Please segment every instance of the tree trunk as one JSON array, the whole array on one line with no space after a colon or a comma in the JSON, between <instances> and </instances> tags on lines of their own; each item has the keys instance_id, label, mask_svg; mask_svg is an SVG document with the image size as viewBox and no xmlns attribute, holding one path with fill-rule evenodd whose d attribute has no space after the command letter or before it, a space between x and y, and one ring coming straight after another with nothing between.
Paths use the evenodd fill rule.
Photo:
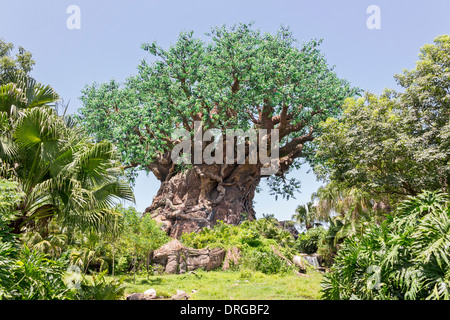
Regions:
<instances>
[{"instance_id":1,"label":"tree trunk","mask_svg":"<svg viewBox=\"0 0 450 320\"><path fill-rule=\"evenodd\" d=\"M168 234L174 238L179 238L182 234L197 231L204 227L212 227L219 219L228 224L237 225L244 219L255 220L255 213L253 207L253 199L256 188L261 178L260 165L240 164L204 165L195 165L189 169L170 175L163 181L157 194L154 198L151 206L146 209L144 213L149 213L156 221L161 223Z\"/></svg>"}]
</instances>

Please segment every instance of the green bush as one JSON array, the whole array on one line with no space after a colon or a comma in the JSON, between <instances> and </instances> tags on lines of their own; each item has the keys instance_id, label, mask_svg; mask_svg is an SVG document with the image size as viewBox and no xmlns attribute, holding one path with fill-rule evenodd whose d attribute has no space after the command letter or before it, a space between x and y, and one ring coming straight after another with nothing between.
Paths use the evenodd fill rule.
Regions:
<instances>
[{"instance_id":1,"label":"green bush","mask_svg":"<svg viewBox=\"0 0 450 320\"><path fill-rule=\"evenodd\" d=\"M334 264L330 272L325 275L322 285L324 299L400 299L408 300L431 299L450 299L450 265L449 261L450 253L450 210L448 194L433 192L424 192L416 197L412 197L401 203L393 216L389 216L381 225L373 224L360 236L351 236L345 239L336 255Z\"/></svg>"},{"instance_id":2,"label":"green bush","mask_svg":"<svg viewBox=\"0 0 450 320\"><path fill-rule=\"evenodd\" d=\"M215 247L226 248L237 247L243 252L239 264L239 268L244 268L268 274L281 273L291 270L288 266L285 260L281 258L273 252L272 245L288 258L290 258L296 253L293 248L294 240L291 234L280 227L275 219L269 217L257 220L249 221L245 221L237 226L228 225L220 221L212 228L204 228L200 232L196 233L183 234L180 239L186 246L196 248Z\"/></svg>"},{"instance_id":3,"label":"green bush","mask_svg":"<svg viewBox=\"0 0 450 320\"><path fill-rule=\"evenodd\" d=\"M317 227L315 228L310 228L307 232L300 234L295 243L295 248L300 252L309 254L316 253L321 243L327 234L327 230L322 227Z\"/></svg>"},{"instance_id":4,"label":"green bush","mask_svg":"<svg viewBox=\"0 0 450 320\"><path fill-rule=\"evenodd\" d=\"M254 248L252 249L245 250L240 263L240 267L245 269L249 269L255 271L259 271L265 274L281 274L285 273L292 272L292 267L288 265L286 261L282 259L272 251L267 251L259 249Z\"/></svg>"},{"instance_id":5,"label":"green bush","mask_svg":"<svg viewBox=\"0 0 450 320\"><path fill-rule=\"evenodd\" d=\"M120 299L124 297L125 288L122 284L125 278L118 279L107 280L105 276L106 274L106 270L96 275L93 275L91 281L84 277L80 284L80 288L76 291L75 298L79 300L116 300Z\"/></svg>"},{"instance_id":6,"label":"green bush","mask_svg":"<svg viewBox=\"0 0 450 320\"><path fill-rule=\"evenodd\" d=\"M45 254L29 249L25 246L21 250L18 257L14 262L11 269L14 281L14 284L7 287L8 295L4 298L18 300L55 300L70 299L71 295L64 281L64 276L66 269L64 261L59 260L55 261L47 258Z\"/></svg>"},{"instance_id":7,"label":"green bush","mask_svg":"<svg viewBox=\"0 0 450 320\"><path fill-rule=\"evenodd\" d=\"M344 239L340 239L338 243L336 243L336 235L342 227L337 223L336 223L331 220L327 229L321 240L318 244L317 252L322 258L323 265L329 267L333 264L335 256L337 252L338 246Z\"/></svg>"}]
</instances>

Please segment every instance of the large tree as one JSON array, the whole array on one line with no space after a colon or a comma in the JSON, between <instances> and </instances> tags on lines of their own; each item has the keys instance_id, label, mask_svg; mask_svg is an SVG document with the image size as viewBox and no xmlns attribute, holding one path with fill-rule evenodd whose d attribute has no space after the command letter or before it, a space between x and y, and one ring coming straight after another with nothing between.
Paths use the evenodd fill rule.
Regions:
<instances>
[{"instance_id":1,"label":"large tree","mask_svg":"<svg viewBox=\"0 0 450 320\"><path fill-rule=\"evenodd\" d=\"M80 120L88 131L98 139L108 139L114 142L121 153L126 168L143 169L153 173L161 183L160 189L147 211L159 221L163 222L170 235L177 237L184 231L191 231L214 224L218 220L233 224L239 223L243 215L252 220L255 215L252 202L256 188L264 176L260 170L269 165L259 160L256 164L249 160L249 143L247 139L244 163L225 163L225 143L216 145L215 151L211 153L212 136L204 137L199 149L205 154L214 154L216 162L208 163L195 161L195 142L188 163L174 163L171 153L180 141L172 135L176 129L184 129L194 137L200 129L194 123L201 122L201 134L210 129L216 129L216 143L223 139L227 129L265 129L267 134L262 135L269 145L276 140L274 128L279 132L279 155L274 166L278 169L270 178L270 186L277 190L290 191L289 180L284 179L291 168L298 168L304 159L312 155L313 148L311 143L318 134L317 125L328 117L338 115L344 99L357 93L346 81L337 77L319 49L320 41L313 40L299 45L288 29L283 27L275 34L263 33L244 23L229 28L225 26L213 28L206 36L209 41L194 37L193 32L181 33L176 43L166 50L155 43L141 45L143 49L155 57L152 62L141 61L137 75L129 78L123 86L113 80L106 84L86 86L82 94L83 107L79 109Z\"/></svg>"},{"instance_id":2,"label":"large tree","mask_svg":"<svg viewBox=\"0 0 450 320\"><path fill-rule=\"evenodd\" d=\"M371 194L378 201L390 198L394 203L408 195L416 195L423 190L438 190L449 192L450 169L450 36L444 35L436 38L433 44L427 44L421 48L419 58L414 69L395 76L399 85L405 89L402 93L387 89L380 97L367 93L365 97L357 99L348 99L344 106L344 112L340 118L330 118L321 125L322 134L316 141L319 147L314 160L316 173L321 177L347 188L357 187Z\"/></svg>"}]
</instances>

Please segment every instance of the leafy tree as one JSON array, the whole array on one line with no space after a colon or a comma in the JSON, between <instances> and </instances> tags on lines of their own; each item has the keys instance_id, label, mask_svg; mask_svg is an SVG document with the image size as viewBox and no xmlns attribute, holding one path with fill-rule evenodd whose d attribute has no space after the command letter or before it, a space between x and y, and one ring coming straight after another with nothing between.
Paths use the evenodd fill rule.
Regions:
<instances>
[{"instance_id":1,"label":"leafy tree","mask_svg":"<svg viewBox=\"0 0 450 320\"><path fill-rule=\"evenodd\" d=\"M343 238L356 233L362 233L366 225L373 222L379 224L384 219L384 215L392 210L382 200L377 201L367 192L355 187L347 188L332 181L324 187L320 187L316 194L317 201L316 210L320 216L328 216L327 222L333 222L334 226L339 229L335 235L335 244L339 243Z\"/></svg>"},{"instance_id":2,"label":"leafy tree","mask_svg":"<svg viewBox=\"0 0 450 320\"><path fill-rule=\"evenodd\" d=\"M37 300L52 299L65 299L70 298L67 287L63 281L63 277L65 269L63 260L51 260L44 254L35 250L31 250L26 246L21 246L18 237L11 233L10 222L15 218L16 212L14 212L17 204L21 203L25 195L20 190L18 183L10 180L0 179L0 300L7 299L22 300L39 299Z\"/></svg>"},{"instance_id":3,"label":"leafy tree","mask_svg":"<svg viewBox=\"0 0 450 320\"><path fill-rule=\"evenodd\" d=\"M34 230L29 231L23 234L20 238L22 244L36 251L47 254L49 256L53 259L60 258L67 249L69 238L68 234L64 230L61 226L59 226L53 219L53 221L41 223L42 221L38 222L38 224L42 224L42 228L37 228Z\"/></svg>"},{"instance_id":4,"label":"leafy tree","mask_svg":"<svg viewBox=\"0 0 450 320\"><path fill-rule=\"evenodd\" d=\"M320 41L314 40L298 45L289 30L283 26L276 34L264 34L244 23L230 27L215 27L207 35L209 43L194 37L193 31L181 33L176 43L166 50L155 43L143 43L142 48L156 58L153 62L142 61L136 76L130 77L123 86L112 79L109 83L88 85L82 94L83 107L79 109L80 119L87 131L98 140L107 139L115 144L122 156L125 168L143 169L153 173L162 185L147 212L164 224L170 235L178 237L184 231L193 231L221 220L231 224L239 224L242 213L254 220L253 199L255 191L262 178L261 170L263 163L251 164L247 150L244 155L245 163L226 164L219 145L215 146L218 156L216 163L195 163L192 151L190 165L173 163L171 153L181 140L174 137L175 129L183 129L194 135L194 121L202 121L202 134L208 129L216 129L218 141L229 129L266 129L268 135L262 135L269 143L276 140L273 129L279 129L279 148L278 171L269 178L269 186L276 192L290 195L297 184L286 176L292 168L298 168L313 152L312 142L319 134L318 123L330 116L338 116L344 99L357 93L347 82L337 77L319 49ZM203 141L201 148L202 153L214 147Z\"/></svg>"},{"instance_id":5,"label":"leafy tree","mask_svg":"<svg viewBox=\"0 0 450 320\"><path fill-rule=\"evenodd\" d=\"M162 230L160 225L148 215L144 216L133 207L124 208L119 205L116 209L120 214L118 222L117 237L113 243L111 243L111 233L105 236L110 244L110 248L108 254L113 257L113 261L118 260L123 260L126 264L127 270L132 269L134 276L138 270L141 263L144 263L148 276L150 272L149 265L152 252L170 240L166 233ZM115 254L117 250L117 255Z\"/></svg>"},{"instance_id":6,"label":"leafy tree","mask_svg":"<svg viewBox=\"0 0 450 320\"><path fill-rule=\"evenodd\" d=\"M77 245L72 249L70 256L71 264L80 267L83 274L87 274L90 265L94 264L98 267L99 271L108 270L108 264L104 252L105 252L104 248L106 244L105 240L102 239L103 234L95 232L91 232L86 235L82 235L78 241Z\"/></svg>"},{"instance_id":7,"label":"leafy tree","mask_svg":"<svg viewBox=\"0 0 450 320\"><path fill-rule=\"evenodd\" d=\"M314 164L316 173L321 177L338 183L347 188L356 187L377 197L386 197L394 203L408 195L415 195L424 190L441 190L448 193L448 182L450 175L450 112L448 100L450 57L450 36L446 35L435 38L434 44L425 45L422 49L415 69L395 76L397 81L405 90L400 93L389 90L379 97L369 94L359 99L347 99L344 108L344 113L340 119L328 118L321 126L323 133L317 140L318 148Z\"/></svg>"},{"instance_id":8,"label":"leafy tree","mask_svg":"<svg viewBox=\"0 0 450 320\"><path fill-rule=\"evenodd\" d=\"M32 69L35 62L32 58L32 54L28 51L27 51L22 47L18 46L18 53L13 58L11 55L12 50L14 49L14 44L5 42L4 39L0 39L0 84L2 77L8 74L22 73L20 74L28 74Z\"/></svg>"},{"instance_id":9,"label":"leafy tree","mask_svg":"<svg viewBox=\"0 0 450 320\"><path fill-rule=\"evenodd\" d=\"M291 247L294 243L294 239L292 234L287 230L282 227L278 221L272 216L266 216L265 218L257 220L249 226L254 229L266 239L271 239L275 240L278 245L284 247Z\"/></svg>"},{"instance_id":10,"label":"leafy tree","mask_svg":"<svg viewBox=\"0 0 450 320\"><path fill-rule=\"evenodd\" d=\"M296 212L292 217L293 220L300 225L305 225L306 230L308 230L312 228L316 225L320 225L320 223L316 221L314 202L308 202L307 204L301 205L298 206L295 211Z\"/></svg>"}]
</instances>

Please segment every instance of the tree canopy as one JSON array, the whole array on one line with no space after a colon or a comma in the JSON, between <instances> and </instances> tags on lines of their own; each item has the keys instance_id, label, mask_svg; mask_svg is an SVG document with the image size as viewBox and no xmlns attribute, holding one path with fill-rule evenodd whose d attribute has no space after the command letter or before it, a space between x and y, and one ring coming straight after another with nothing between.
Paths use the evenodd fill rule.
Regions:
<instances>
[{"instance_id":1,"label":"tree canopy","mask_svg":"<svg viewBox=\"0 0 450 320\"><path fill-rule=\"evenodd\" d=\"M165 181L173 164L167 158L177 141L170 136L177 127L193 132L195 121L202 121L204 129L214 128L222 130L230 129L278 129L280 141L280 169L277 175L282 177L292 165L300 166L299 158L309 155L313 148L308 148L307 143L313 140L317 133L318 123L330 116L338 116L345 97L354 96L358 91L336 75L319 49L321 41L313 40L299 45L288 28L283 27L275 34L264 33L253 29L251 24L240 24L229 28L225 26L212 28L206 35L207 41L195 37L193 32L183 32L170 48L164 49L155 42L142 44L142 48L154 57L152 62L142 61L138 68L138 74L129 78L123 85L112 79L109 83L87 85L82 94L83 107L79 109L80 119L89 133L99 139L107 139L116 143L126 167L135 167L152 171L159 180Z\"/></svg>"},{"instance_id":2,"label":"tree canopy","mask_svg":"<svg viewBox=\"0 0 450 320\"><path fill-rule=\"evenodd\" d=\"M414 69L395 76L398 83L404 88L404 92L387 90L379 97L368 93L363 98L346 100L342 118L328 118L321 126L322 134L317 140L318 151L315 158L315 172L321 177L350 188L356 186L374 195L390 195L397 198L403 198L408 195L415 195L424 190L441 190L447 193L450 176L450 91L450 36L446 35L435 38L434 44L428 44L421 48L419 58Z\"/></svg>"}]
</instances>

